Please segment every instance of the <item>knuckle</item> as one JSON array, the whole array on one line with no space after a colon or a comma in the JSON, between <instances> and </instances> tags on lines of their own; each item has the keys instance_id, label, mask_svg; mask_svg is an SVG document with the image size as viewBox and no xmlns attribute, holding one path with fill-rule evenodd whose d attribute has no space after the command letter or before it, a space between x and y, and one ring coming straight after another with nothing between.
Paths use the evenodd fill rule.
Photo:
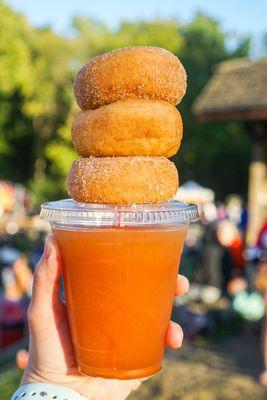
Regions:
<instances>
[{"instance_id":1,"label":"knuckle","mask_svg":"<svg viewBox=\"0 0 267 400\"><path fill-rule=\"evenodd\" d=\"M41 265L38 265L35 270L34 275L34 286L42 284L43 276L43 269Z\"/></svg>"}]
</instances>

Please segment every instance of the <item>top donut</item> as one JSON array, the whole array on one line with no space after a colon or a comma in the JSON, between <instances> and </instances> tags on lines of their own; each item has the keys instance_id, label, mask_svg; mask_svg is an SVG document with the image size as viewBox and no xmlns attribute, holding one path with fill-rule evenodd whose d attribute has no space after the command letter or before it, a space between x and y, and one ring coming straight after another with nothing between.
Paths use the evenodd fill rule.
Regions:
<instances>
[{"instance_id":1,"label":"top donut","mask_svg":"<svg viewBox=\"0 0 267 400\"><path fill-rule=\"evenodd\" d=\"M179 104L186 92L186 73L184 68L179 59L167 50L158 47L146 46L134 46L119 49L93 58L85 65L81 69L78 73L74 82L74 92L78 105L82 110L95 109L107 104L126 99L147 99L164 100L174 105Z\"/></svg>"}]
</instances>

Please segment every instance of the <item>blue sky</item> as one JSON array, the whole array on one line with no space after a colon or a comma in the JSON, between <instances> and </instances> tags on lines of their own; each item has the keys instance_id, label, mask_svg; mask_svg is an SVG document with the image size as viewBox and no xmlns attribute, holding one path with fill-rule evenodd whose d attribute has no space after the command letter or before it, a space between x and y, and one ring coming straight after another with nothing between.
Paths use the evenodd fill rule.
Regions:
<instances>
[{"instance_id":1,"label":"blue sky","mask_svg":"<svg viewBox=\"0 0 267 400\"><path fill-rule=\"evenodd\" d=\"M133 20L139 18L150 19L157 16L164 17L177 17L186 22L191 19L195 12L199 10L204 11L220 20L224 29L231 32L235 32L239 34L247 34L252 33L255 38L259 37L265 31L267 31L267 0L130 0L86 0L47 0L43 1L39 0L5 0L15 9L24 13L32 23L37 25L50 24L60 33L66 32L72 15L79 15L95 17L102 20L107 21L110 25L115 26L120 20L125 19Z\"/></svg>"}]
</instances>

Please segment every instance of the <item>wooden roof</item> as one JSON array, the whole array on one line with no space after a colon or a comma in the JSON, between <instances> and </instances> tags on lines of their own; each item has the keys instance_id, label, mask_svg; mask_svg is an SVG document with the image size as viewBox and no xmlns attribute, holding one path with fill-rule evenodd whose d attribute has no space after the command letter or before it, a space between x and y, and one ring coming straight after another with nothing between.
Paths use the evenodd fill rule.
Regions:
<instances>
[{"instance_id":1,"label":"wooden roof","mask_svg":"<svg viewBox=\"0 0 267 400\"><path fill-rule=\"evenodd\" d=\"M267 120L267 59L263 59L259 61L255 62L245 58L241 58L223 62L217 66L214 74L196 100L193 106L193 111L198 118L203 121L238 120Z\"/></svg>"}]
</instances>

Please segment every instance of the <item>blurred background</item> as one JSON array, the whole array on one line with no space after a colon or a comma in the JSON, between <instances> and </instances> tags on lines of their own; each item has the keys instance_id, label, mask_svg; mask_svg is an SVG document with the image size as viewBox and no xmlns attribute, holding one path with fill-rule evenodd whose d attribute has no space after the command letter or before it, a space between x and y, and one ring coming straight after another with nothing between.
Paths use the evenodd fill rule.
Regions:
<instances>
[{"instance_id":1,"label":"blurred background","mask_svg":"<svg viewBox=\"0 0 267 400\"><path fill-rule=\"evenodd\" d=\"M212 400L266 399L267 372L259 377L267 367L267 351L262 344L267 341L266 316L267 258L267 3L261 0L251 2L194 0L180 1L164 0L124 2L103 0L91 3L81 0L67 2L0 0L0 373L1 399L8 400L18 383L27 358L27 340L26 310L31 294L32 273L43 249L43 240L50 227L38 217L41 202L67 197L64 180L71 163L77 157L72 146L70 132L73 117L78 111L72 92L72 83L78 69L91 57L119 47L134 45L153 45L163 47L178 55L188 72L188 88L186 96L179 107L184 121L184 137L181 149L173 160L179 170L181 185L176 197L182 201L198 203L202 222L192 225L188 233L181 268L191 281L191 289L188 295L175 301L173 318L183 326L186 340L182 350L167 354L168 361L162 373L145 384L131 399L151 398L155 399Z\"/></svg>"}]
</instances>

